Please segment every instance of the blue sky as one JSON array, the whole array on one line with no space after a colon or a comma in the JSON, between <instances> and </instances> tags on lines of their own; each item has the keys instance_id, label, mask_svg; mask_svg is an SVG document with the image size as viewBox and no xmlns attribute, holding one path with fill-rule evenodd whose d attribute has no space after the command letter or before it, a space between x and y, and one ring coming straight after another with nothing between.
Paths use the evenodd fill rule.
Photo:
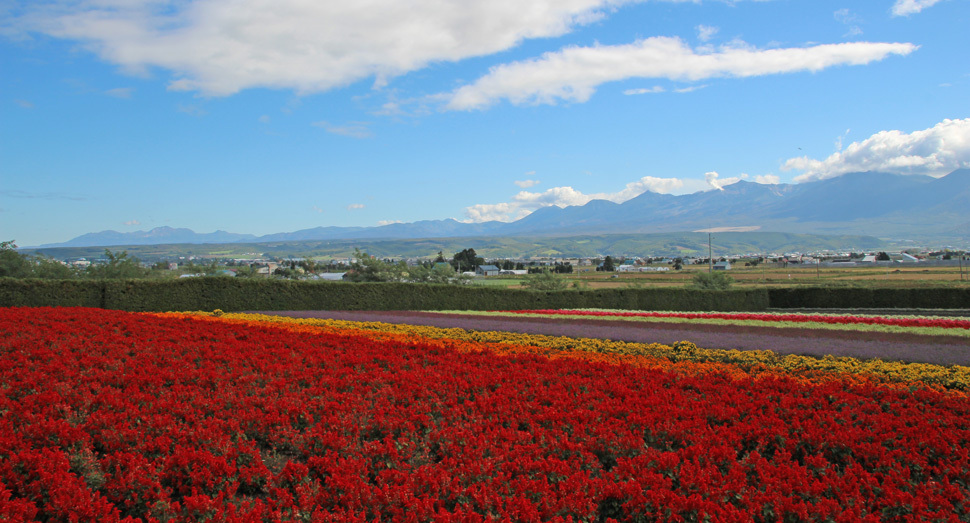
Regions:
<instances>
[{"instance_id":1,"label":"blue sky","mask_svg":"<svg viewBox=\"0 0 970 523\"><path fill-rule=\"evenodd\" d=\"M392 222L452 218L463 221L512 220L547 205L579 205L597 197L622 202L646 190L679 194L716 189L739 179L763 183L802 183L864 169L939 176L970 164L970 6L966 0L894 0L855 2L819 0L552 0L308 2L300 0L0 0L0 238L26 246L63 241L88 232L145 230L160 226L264 234L324 226L373 226Z\"/></svg>"}]
</instances>

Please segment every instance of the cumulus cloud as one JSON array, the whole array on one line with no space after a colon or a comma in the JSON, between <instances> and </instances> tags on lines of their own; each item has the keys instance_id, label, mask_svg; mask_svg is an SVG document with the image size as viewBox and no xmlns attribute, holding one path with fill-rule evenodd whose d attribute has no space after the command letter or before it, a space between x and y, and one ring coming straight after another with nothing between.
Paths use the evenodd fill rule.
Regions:
<instances>
[{"instance_id":1,"label":"cumulus cloud","mask_svg":"<svg viewBox=\"0 0 970 523\"><path fill-rule=\"evenodd\" d=\"M894 16L907 16L911 14L915 14L920 12L924 9L932 6L941 0L897 0L891 9Z\"/></svg>"},{"instance_id":2,"label":"cumulus cloud","mask_svg":"<svg viewBox=\"0 0 970 523\"><path fill-rule=\"evenodd\" d=\"M377 88L393 77L442 61L453 61L505 51L528 39L559 36L602 18L621 5L641 0L532 0L525 4L517 0L494 0L486 2L443 2L439 0L344 2L317 2L302 0L142 0L77 0L69 2L39 1L27 7L13 23L20 32L36 32L80 42L90 51L132 73L143 73L158 67L173 73L170 89L197 91L210 96L226 96L253 87L293 89L301 93L321 92L372 77Z\"/></svg>"},{"instance_id":3,"label":"cumulus cloud","mask_svg":"<svg viewBox=\"0 0 970 523\"><path fill-rule=\"evenodd\" d=\"M713 189L722 190L724 186L730 185L748 177L747 173L739 176L726 178L721 179L716 171L705 172L705 180Z\"/></svg>"},{"instance_id":4,"label":"cumulus cloud","mask_svg":"<svg viewBox=\"0 0 970 523\"><path fill-rule=\"evenodd\" d=\"M911 43L887 43L857 42L819 45L797 48L757 49L738 41L717 50L692 48L677 37L652 37L623 45L582 47L573 46L544 54L539 58L496 66L476 81L443 95L448 110L464 110L484 109L504 99L514 104L555 104L560 101L573 102L586 102L601 84L633 78L662 78L678 81L696 81L719 77L747 77L807 71L816 72L836 65L861 65L886 58L890 55L907 55L918 48Z\"/></svg>"},{"instance_id":5,"label":"cumulus cloud","mask_svg":"<svg viewBox=\"0 0 970 523\"><path fill-rule=\"evenodd\" d=\"M141 225L141 222L137 220L131 220L124 222L124 225L129 226L136 226Z\"/></svg>"},{"instance_id":6,"label":"cumulus cloud","mask_svg":"<svg viewBox=\"0 0 970 523\"><path fill-rule=\"evenodd\" d=\"M347 210L357 210L365 208L365 205L360 203L354 203L346 206Z\"/></svg>"},{"instance_id":7,"label":"cumulus cloud","mask_svg":"<svg viewBox=\"0 0 970 523\"><path fill-rule=\"evenodd\" d=\"M702 42L707 42L711 40L715 34L719 31L718 27L709 26L705 25L699 25L695 28L698 34L698 39Z\"/></svg>"},{"instance_id":8,"label":"cumulus cloud","mask_svg":"<svg viewBox=\"0 0 970 523\"><path fill-rule=\"evenodd\" d=\"M742 180L748 180L751 178L749 174L743 173L738 176L725 178L720 178L719 174L715 171L705 173L705 182L711 187L718 190L723 190L724 187L738 182ZM767 175L758 175L753 178L755 183L772 185L780 183L780 176L769 174Z\"/></svg>"},{"instance_id":9,"label":"cumulus cloud","mask_svg":"<svg viewBox=\"0 0 970 523\"><path fill-rule=\"evenodd\" d=\"M382 226L394 224L403 223L401 220L380 220L377 222L378 226Z\"/></svg>"},{"instance_id":10,"label":"cumulus cloud","mask_svg":"<svg viewBox=\"0 0 970 523\"><path fill-rule=\"evenodd\" d=\"M360 139L373 137L373 134L367 126L369 122L350 122L344 125L335 125L325 121L319 121L312 124L313 126L322 128L329 133Z\"/></svg>"},{"instance_id":11,"label":"cumulus cloud","mask_svg":"<svg viewBox=\"0 0 970 523\"><path fill-rule=\"evenodd\" d=\"M780 183L780 177L776 175L772 175L759 175L755 177L755 182L761 184L765 184L772 185Z\"/></svg>"},{"instance_id":12,"label":"cumulus cloud","mask_svg":"<svg viewBox=\"0 0 970 523\"><path fill-rule=\"evenodd\" d=\"M605 193L585 194L569 186L552 188L542 192L534 192L522 191L512 197L512 201L495 204L476 204L465 209L466 216L470 222L496 221L512 221L523 217L540 208L554 205L561 207L583 205L593 200L606 200L621 203L637 196L648 190L660 193L667 193L683 186L683 181L675 178L659 178L648 176L627 184L623 190L613 193Z\"/></svg>"},{"instance_id":13,"label":"cumulus cloud","mask_svg":"<svg viewBox=\"0 0 970 523\"><path fill-rule=\"evenodd\" d=\"M952 120L946 119L932 127L907 134L897 130L881 131L860 142L854 142L823 160L811 159L806 156L788 159L781 169L805 171L795 178L796 183L835 177L850 172L878 171L900 174L925 174L933 176L941 176L960 168L970 168L970 118Z\"/></svg>"},{"instance_id":14,"label":"cumulus cloud","mask_svg":"<svg viewBox=\"0 0 970 523\"><path fill-rule=\"evenodd\" d=\"M514 181L514 184L518 186L523 189L532 187L541 183L539 180L523 180L519 181Z\"/></svg>"}]
</instances>

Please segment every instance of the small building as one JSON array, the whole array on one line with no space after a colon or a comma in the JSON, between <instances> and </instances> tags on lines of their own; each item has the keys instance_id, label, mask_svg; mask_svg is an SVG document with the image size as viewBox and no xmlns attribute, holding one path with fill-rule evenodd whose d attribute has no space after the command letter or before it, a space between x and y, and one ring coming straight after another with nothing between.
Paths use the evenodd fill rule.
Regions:
<instances>
[{"instance_id":1,"label":"small building","mask_svg":"<svg viewBox=\"0 0 970 523\"><path fill-rule=\"evenodd\" d=\"M904 263L915 263L920 261L918 258L904 252L901 256L902 256L901 262Z\"/></svg>"},{"instance_id":2,"label":"small building","mask_svg":"<svg viewBox=\"0 0 970 523\"><path fill-rule=\"evenodd\" d=\"M495 276L499 275L500 268L494 265L482 265L477 267L475 273L478 276Z\"/></svg>"},{"instance_id":3,"label":"small building","mask_svg":"<svg viewBox=\"0 0 970 523\"><path fill-rule=\"evenodd\" d=\"M730 270L731 266L730 262L726 261L720 261L713 264L713 270Z\"/></svg>"},{"instance_id":4,"label":"small building","mask_svg":"<svg viewBox=\"0 0 970 523\"><path fill-rule=\"evenodd\" d=\"M501 270L498 275L527 275L529 271L525 270Z\"/></svg>"},{"instance_id":5,"label":"small building","mask_svg":"<svg viewBox=\"0 0 970 523\"><path fill-rule=\"evenodd\" d=\"M637 272L637 267L631 264L622 264L624 265L619 265L616 270L618 272Z\"/></svg>"},{"instance_id":6,"label":"small building","mask_svg":"<svg viewBox=\"0 0 970 523\"><path fill-rule=\"evenodd\" d=\"M346 272L341 272L337 273L321 273L315 276L318 280L332 281L343 281L346 274Z\"/></svg>"}]
</instances>

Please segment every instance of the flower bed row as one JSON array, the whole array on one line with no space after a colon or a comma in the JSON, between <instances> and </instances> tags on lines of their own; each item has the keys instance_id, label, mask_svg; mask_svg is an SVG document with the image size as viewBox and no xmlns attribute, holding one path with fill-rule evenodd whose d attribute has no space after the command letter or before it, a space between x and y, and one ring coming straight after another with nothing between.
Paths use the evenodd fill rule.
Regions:
<instances>
[{"instance_id":1,"label":"flower bed row","mask_svg":"<svg viewBox=\"0 0 970 523\"><path fill-rule=\"evenodd\" d=\"M319 329L330 332L352 329L401 336L393 339L404 340L414 337L437 339L448 339L499 345L490 349L495 351L522 350L562 357L589 358L588 354L597 354L596 358L619 362L634 363L629 357L637 356L636 364L671 369L671 364L686 363L676 368L678 372L698 372L703 368L692 364L701 363L726 365L728 369L736 367L747 373L796 373L800 376L815 375L829 375L831 379L844 380L847 375L861 376L883 382L908 384L917 383L960 391L970 390L970 367L897 362L878 359L862 360L848 357L785 355L768 350L725 350L700 348L691 342L683 341L672 346L655 343L649 344L590 338L578 338L493 331L474 331L462 329L375 322L358 322L323 319L300 319L278 316L239 313L219 314L224 321L267 322L285 325L298 330ZM197 313L205 316L209 313Z\"/></svg>"},{"instance_id":2,"label":"flower bed row","mask_svg":"<svg viewBox=\"0 0 970 523\"><path fill-rule=\"evenodd\" d=\"M621 363L645 356L617 356L608 363L579 358L588 351L561 350L554 359L513 343L435 339L410 334L184 315L152 315L90 309L11 309L0 309L0 521L373 521L377 520L452 521L958 521L970 518L970 402L963 396L922 387L887 387L865 379L833 380L773 373L754 375L729 366L684 361L661 368ZM701 373L671 371L695 365L707 368Z\"/></svg>"},{"instance_id":3,"label":"flower bed row","mask_svg":"<svg viewBox=\"0 0 970 523\"><path fill-rule=\"evenodd\" d=\"M541 309L531 310L498 311L520 315L569 316L592 317L641 318L747 321L799 323L815 323L837 325L880 325L898 327L949 329L970 329L970 320L963 319L920 317L884 317L878 316L807 314L789 313L783 314L761 313L723 313L709 312L699 313L646 311L648 312L593 310L568 310Z\"/></svg>"}]
</instances>

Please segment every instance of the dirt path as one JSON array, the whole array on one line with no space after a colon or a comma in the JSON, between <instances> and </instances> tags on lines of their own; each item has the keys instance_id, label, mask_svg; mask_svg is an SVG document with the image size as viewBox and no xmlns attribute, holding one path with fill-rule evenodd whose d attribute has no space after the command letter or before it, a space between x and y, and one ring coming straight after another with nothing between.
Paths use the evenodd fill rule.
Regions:
<instances>
[{"instance_id":1,"label":"dirt path","mask_svg":"<svg viewBox=\"0 0 970 523\"><path fill-rule=\"evenodd\" d=\"M569 318L502 317L403 311L263 311L259 313L300 318L324 318L357 321L376 321L390 323L462 328L483 331L502 331L574 337L596 338L637 342L670 344L683 340L691 341L700 347L709 349L772 350L780 354L827 355L885 359L948 365L970 365L970 341L966 338L887 333L855 332L814 329L647 322Z\"/></svg>"}]
</instances>

